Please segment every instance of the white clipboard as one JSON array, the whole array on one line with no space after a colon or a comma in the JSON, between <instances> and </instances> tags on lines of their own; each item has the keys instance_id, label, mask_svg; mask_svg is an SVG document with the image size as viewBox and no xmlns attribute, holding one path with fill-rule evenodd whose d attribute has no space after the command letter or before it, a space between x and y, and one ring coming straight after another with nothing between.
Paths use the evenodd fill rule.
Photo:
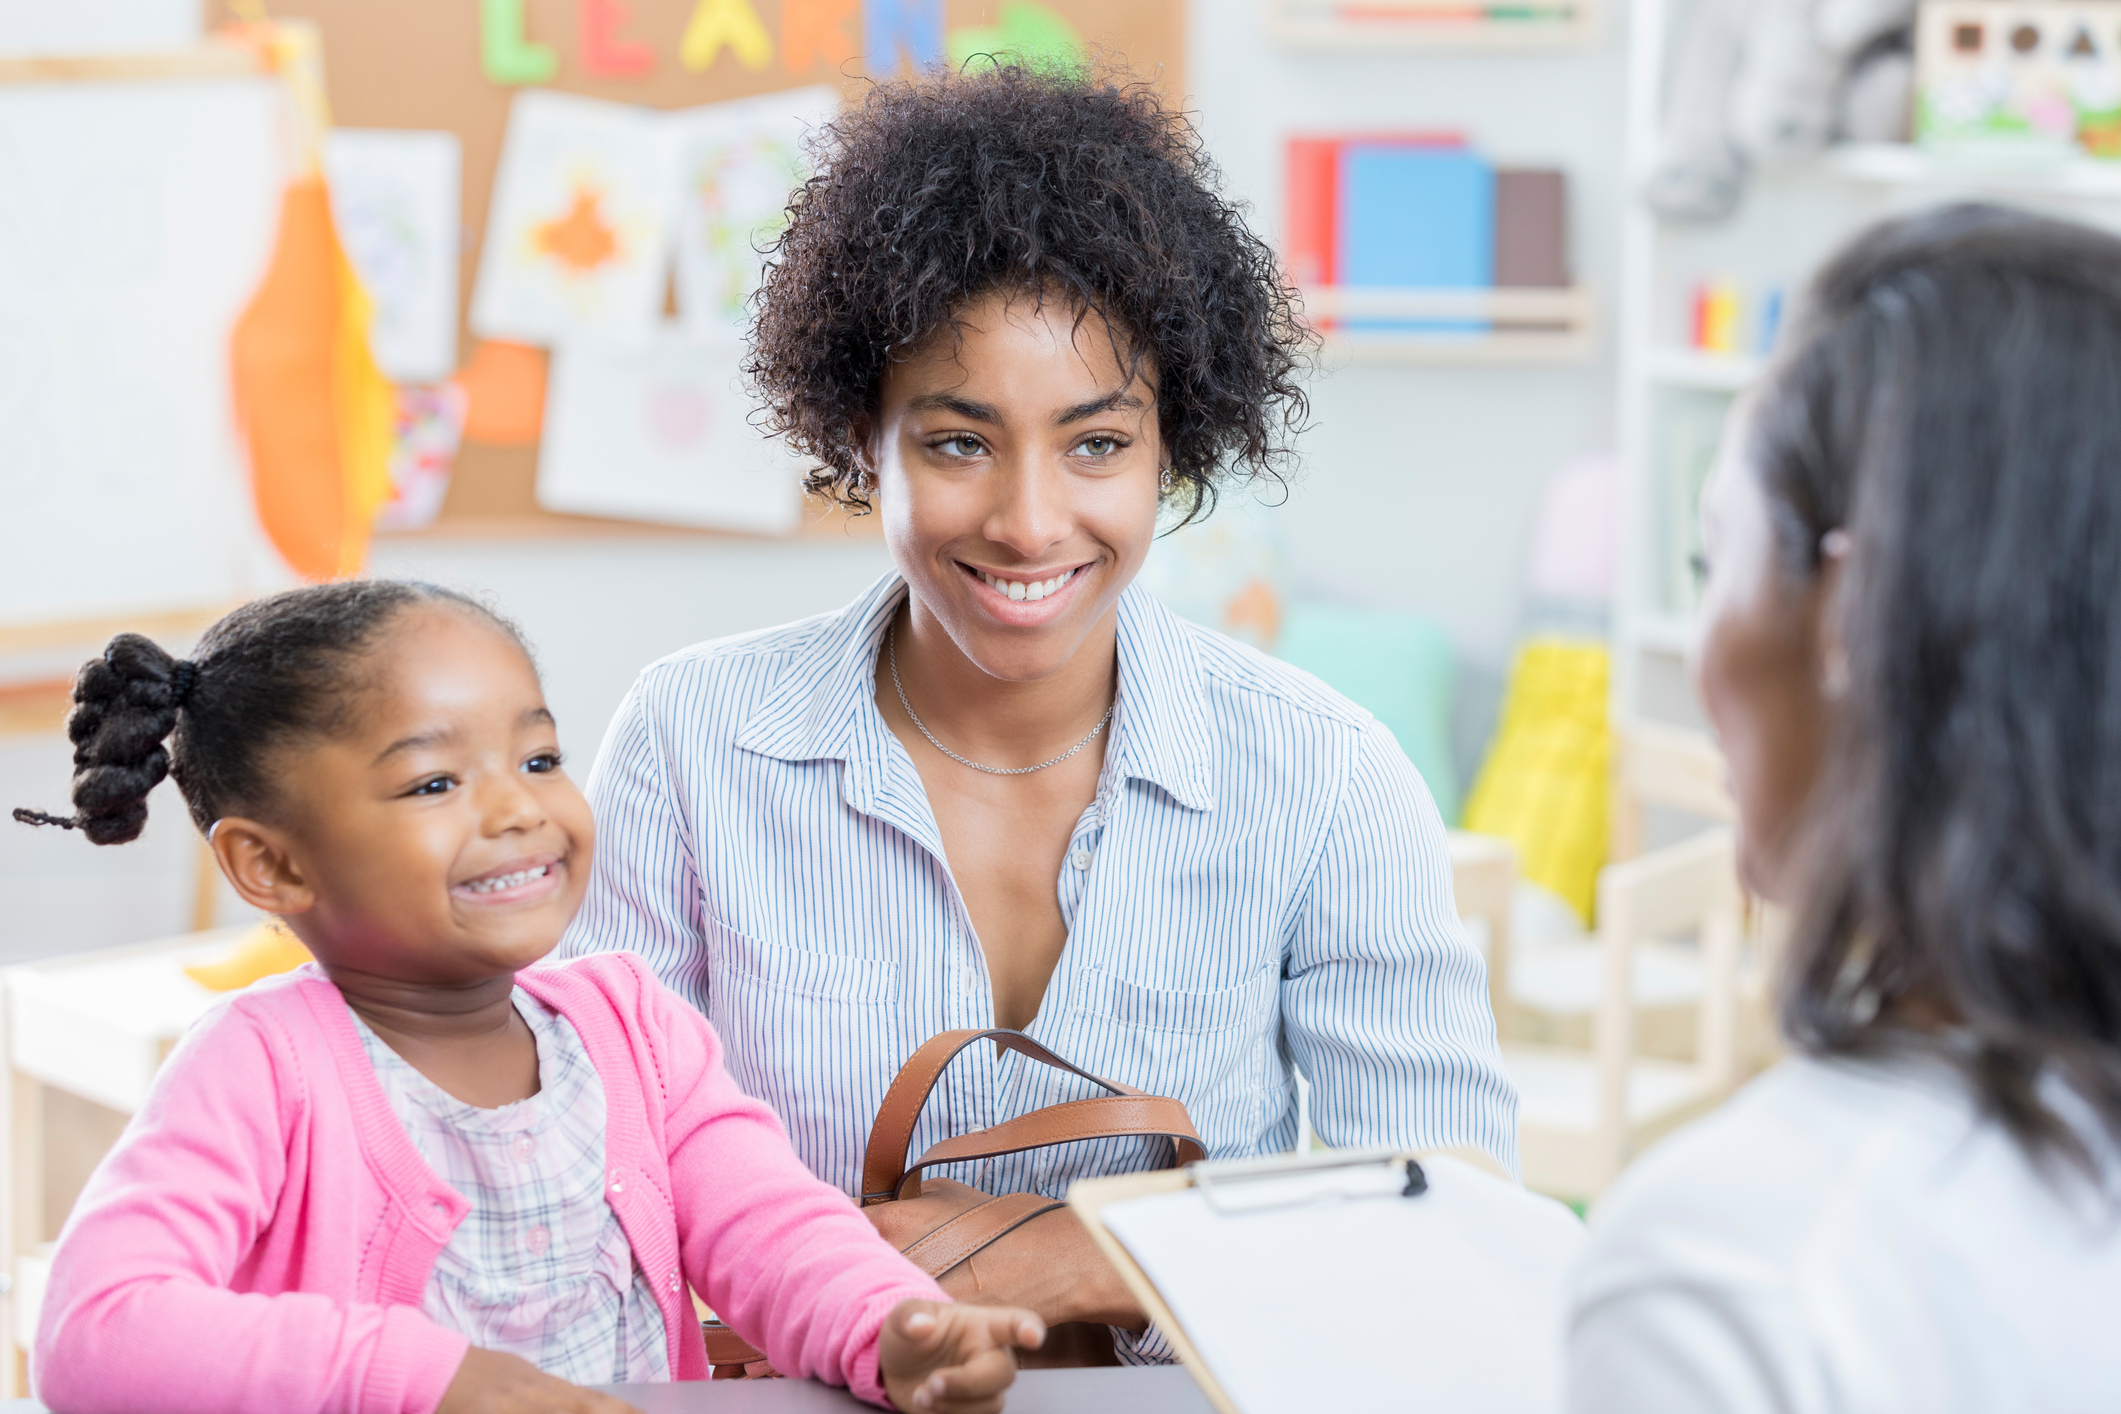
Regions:
<instances>
[{"instance_id":1,"label":"white clipboard","mask_svg":"<svg viewBox=\"0 0 2121 1414\"><path fill-rule=\"evenodd\" d=\"M1179 1170L1079 1181L1067 1199L1156 1325L1164 1332L1219 1414L1303 1414L1322 1409L1436 1408L1472 1414L1549 1414L1560 1405L1563 1278L1585 1238L1582 1223L1565 1205L1523 1190L1477 1152L1381 1149L1184 1166Z\"/></svg>"}]
</instances>

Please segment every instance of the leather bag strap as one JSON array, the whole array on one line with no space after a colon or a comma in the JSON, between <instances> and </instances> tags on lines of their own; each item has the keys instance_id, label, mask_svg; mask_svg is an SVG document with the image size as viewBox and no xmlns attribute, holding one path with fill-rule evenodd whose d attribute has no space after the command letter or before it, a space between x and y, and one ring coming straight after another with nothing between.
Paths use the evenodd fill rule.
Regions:
<instances>
[{"instance_id":1,"label":"leather bag strap","mask_svg":"<svg viewBox=\"0 0 2121 1414\"><path fill-rule=\"evenodd\" d=\"M763 1354L728 1327L718 1321L702 1322L702 1331L710 1367L742 1366L765 1358Z\"/></svg>"},{"instance_id":2,"label":"leather bag strap","mask_svg":"<svg viewBox=\"0 0 2121 1414\"><path fill-rule=\"evenodd\" d=\"M1066 1204L1037 1193L1014 1193L996 1197L954 1217L906 1248L903 1255L928 1274L937 1278L1012 1230Z\"/></svg>"},{"instance_id":3,"label":"leather bag strap","mask_svg":"<svg viewBox=\"0 0 2121 1414\"><path fill-rule=\"evenodd\" d=\"M902 1198L918 1197L920 1176L931 1167L1063 1144L1103 1139L1147 1136L1169 1138L1174 1143L1175 1166L1205 1159L1205 1151L1182 1104L1166 1097L1131 1094L1067 1102L1043 1108L979 1131L939 1141L909 1168L896 1195Z\"/></svg>"},{"instance_id":4,"label":"leather bag strap","mask_svg":"<svg viewBox=\"0 0 2121 1414\"><path fill-rule=\"evenodd\" d=\"M1004 1028L946 1030L927 1040L903 1065L880 1106L865 1153L862 1192L863 1205L894 1199L903 1178L913 1129L935 1085L948 1064L965 1049L982 1040L992 1040L1006 1048L1093 1083L1113 1095L1139 1093L1084 1071L1020 1032Z\"/></svg>"},{"instance_id":5,"label":"leather bag strap","mask_svg":"<svg viewBox=\"0 0 2121 1414\"><path fill-rule=\"evenodd\" d=\"M1169 1136L1194 1158L1202 1157L1202 1147L1181 1105L1099 1077L1069 1062L1021 1032L1005 1028L955 1030L939 1033L921 1046L901 1068L878 1111L865 1154L861 1203L865 1206L919 1194L919 1167L954 1160L933 1156L950 1144L993 1144L994 1137L1009 1133L1010 1140L965 1157L986 1156L1078 1140L1142 1134ZM1066 1120L1056 1122L1049 1137L1032 1137L1018 1142L1014 1136L1046 1132L1023 1127L1043 1117L1100 1101L1076 1101L1038 1111L984 1131L945 1141L929 1151L908 1181L908 1153L913 1129L934 1087L947 1065L968 1047L983 1040L992 1040L1005 1048L1089 1082L1116 1099L1156 1100L1170 1111L1104 1113L1101 1126L1089 1111L1081 1124L1070 1129ZM1114 1122L1129 1126L1114 1130Z\"/></svg>"}]
</instances>

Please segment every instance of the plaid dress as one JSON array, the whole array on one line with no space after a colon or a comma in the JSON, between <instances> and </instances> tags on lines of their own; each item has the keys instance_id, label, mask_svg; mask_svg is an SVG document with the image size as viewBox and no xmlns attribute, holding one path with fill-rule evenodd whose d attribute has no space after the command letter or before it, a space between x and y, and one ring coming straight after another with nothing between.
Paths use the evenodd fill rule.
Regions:
<instances>
[{"instance_id":1,"label":"plaid dress","mask_svg":"<svg viewBox=\"0 0 2121 1414\"><path fill-rule=\"evenodd\" d=\"M424 1315L482 1347L518 1355L550 1374L580 1385L661 1382L670 1378L663 1316L605 1195L605 1097L603 1085L573 1025L518 987L512 1001L536 1037L540 1088L534 1097L495 1109L473 1107L447 1094L400 1057L355 1015L362 1043L396 1115L429 1168L472 1204L434 1264L421 1306Z\"/></svg>"}]
</instances>

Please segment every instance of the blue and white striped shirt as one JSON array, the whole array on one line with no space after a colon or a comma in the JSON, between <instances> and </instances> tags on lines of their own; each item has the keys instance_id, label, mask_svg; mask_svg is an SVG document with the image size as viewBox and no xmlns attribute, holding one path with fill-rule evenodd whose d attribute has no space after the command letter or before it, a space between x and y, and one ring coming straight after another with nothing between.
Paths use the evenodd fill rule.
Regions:
<instances>
[{"instance_id":1,"label":"blue and white striped shirt","mask_svg":"<svg viewBox=\"0 0 2121 1414\"><path fill-rule=\"evenodd\" d=\"M1136 586L1118 602L1118 704L1096 797L1077 823L1056 886L1068 936L1030 1035L1092 1073L1183 1101L1212 1157L1249 1156L1291 1149L1299 1126L1292 1063L1310 1080L1312 1124L1327 1145L1476 1146L1516 1170L1516 1096L1500 1062L1481 958L1459 928L1443 825L1421 779L1387 728L1311 676L1176 617ZM995 1024L989 976L917 770L874 704L875 657L905 588L893 573L841 612L697 646L648 667L619 710L588 781L599 833L591 887L564 951L634 950L713 1022L739 1085L777 1110L807 1165L853 1195L871 1122L903 1060L935 1032ZM914 1148L1099 1091L1022 1057L980 1045L952 1065L916 1130ZM1072 1178L1167 1163L1168 1145L1128 1140L1004 1158L943 1171L988 1191L1064 1192Z\"/></svg>"}]
</instances>

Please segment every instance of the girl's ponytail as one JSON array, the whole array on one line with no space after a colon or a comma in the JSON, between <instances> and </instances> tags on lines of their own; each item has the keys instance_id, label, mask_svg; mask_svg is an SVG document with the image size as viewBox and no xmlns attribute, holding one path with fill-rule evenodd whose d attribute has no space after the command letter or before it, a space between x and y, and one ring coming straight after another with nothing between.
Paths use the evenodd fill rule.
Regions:
<instances>
[{"instance_id":1,"label":"girl's ponytail","mask_svg":"<svg viewBox=\"0 0 2121 1414\"><path fill-rule=\"evenodd\" d=\"M269 760L280 746L346 727L361 682L354 665L388 622L411 606L433 604L480 616L522 645L519 632L487 606L457 591L419 582L362 579L307 586L252 601L227 615L204 633L190 661L177 660L144 636L122 633L77 674L67 731L75 747L71 818L17 808L16 821L79 830L96 845L124 843L139 836L147 816L146 797L167 777L174 777L194 821L203 834L229 811L270 812L277 794Z\"/></svg>"},{"instance_id":2,"label":"girl's ponytail","mask_svg":"<svg viewBox=\"0 0 2121 1414\"><path fill-rule=\"evenodd\" d=\"M67 728L75 750L71 796L77 813L69 818L27 809L13 811L16 821L80 830L94 844L130 842L140 834L147 817L147 795L169 775L171 757L164 743L175 729L178 713L191 694L199 671L193 663L176 659L144 636L127 632L112 639L101 656L86 663L76 677Z\"/></svg>"}]
</instances>

